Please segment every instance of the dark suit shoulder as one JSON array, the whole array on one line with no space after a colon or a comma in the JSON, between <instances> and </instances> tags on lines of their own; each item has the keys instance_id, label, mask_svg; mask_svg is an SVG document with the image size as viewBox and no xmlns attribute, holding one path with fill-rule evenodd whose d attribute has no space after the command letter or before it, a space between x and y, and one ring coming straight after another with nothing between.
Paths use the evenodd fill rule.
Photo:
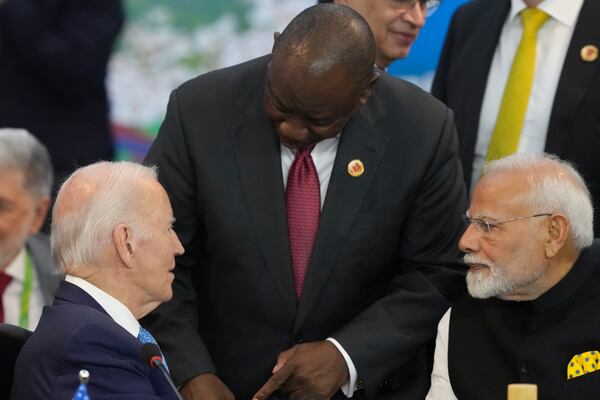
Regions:
<instances>
[{"instance_id":1,"label":"dark suit shoulder","mask_svg":"<svg viewBox=\"0 0 600 400\"><path fill-rule=\"evenodd\" d=\"M503 3L507 0L472 0L458 7L455 12L453 18L461 21L479 17L490 9L493 3Z\"/></svg>"},{"instance_id":2,"label":"dark suit shoulder","mask_svg":"<svg viewBox=\"0 0 600 400\"><path fill-rule=\"evenodd\" d=\"M407 81L382 73L380 79L375 85L373 94L367 104L367 112L376 125L388 131L396 129L419 131L426 135L438 136L447 120L449 112L448 107L429 93Z\"/></svg>"},{"instance_id":3,"label":"dark suit shoulder","mask_svg":"<svg viewBox=\"0 0 600 400\"><path fill-rule=\"evenodd\" d=\"M245 92L250 84L265 74L267 65L271 57L270 55L265 55L236 65L212 71L198 76L184 83L176 89L180 97L185 99L189 96L197 97L202 96L206 96L209 98L221 98L228 95L234 98Z\"/></svg>"},{"instance_id":4,"label":"dark suit shoulder","mask_svg":"<svg viewBox=\"0 0 600 400\"><path fill-rule=\"evenodd\" d=\"M477 35L481 32L478 29L482 27L492 29L490 25L490 20L498 21L499 18L503 22L510 8L510 1L506 0L474 0L461 5L455 12L452 18L449 29L451 35L456 37L453 39L459 39L473 35ZM455 44L460 45L460 40Z\"/></svg>"}]
</instances>

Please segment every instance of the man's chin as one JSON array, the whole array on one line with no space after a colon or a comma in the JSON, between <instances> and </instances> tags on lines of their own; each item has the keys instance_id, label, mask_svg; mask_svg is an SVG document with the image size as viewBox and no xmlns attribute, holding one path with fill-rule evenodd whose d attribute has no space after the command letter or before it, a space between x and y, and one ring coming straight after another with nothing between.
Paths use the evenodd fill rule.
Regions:
<instances>
[{"instance_id":1,"label":"man's chin","mask_svg":"<svg viewBox=\"0 0 600 400\"><path fill-rule=\"evenodd\" d=\"M497 286L490 275L490 271L489 268L483 266L479 266L468 270L466 279L467 283L467 289L470 295L475 298L482 299L493 297L497 295Z\"/></svg>"}]
</instances>

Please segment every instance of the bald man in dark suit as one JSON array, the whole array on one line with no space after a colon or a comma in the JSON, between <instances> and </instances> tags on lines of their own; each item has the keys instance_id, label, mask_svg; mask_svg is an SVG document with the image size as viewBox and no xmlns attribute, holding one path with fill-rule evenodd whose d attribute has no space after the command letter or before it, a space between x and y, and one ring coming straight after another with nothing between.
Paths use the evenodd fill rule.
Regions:
<instances>
[{"instance_id":1,"label":"bald man in dark suit","mask_svg":"<svg viewBox=\"0 0 600 400\"><path fill-rule=\"evenodd\" d=\"M177 260L174 299L151 314L145 322L164 348L175 380L186 399L266 398L275 391L277 398L326 398L354 393L359 398L381 399L388 398L423 399L429 384L423 346L434 337L436 325L452 297L462 289L464 279L455 244L462 229L461 217L466 199L451 112L425 92L374 68L375 43L367 22L349 7L326 4L306 9L276 38L273 54L195 78L173 91L164 123L146 161L159 166L159 178L169 194L177 220L175 228L187 252ZM314 232L307 250L299 244L302 229ZM309 223L316 208L318 226ZM291 193L301 192L302 204ZM298 212L306 203L315 206Z\"/></svg>"}]
</instances>

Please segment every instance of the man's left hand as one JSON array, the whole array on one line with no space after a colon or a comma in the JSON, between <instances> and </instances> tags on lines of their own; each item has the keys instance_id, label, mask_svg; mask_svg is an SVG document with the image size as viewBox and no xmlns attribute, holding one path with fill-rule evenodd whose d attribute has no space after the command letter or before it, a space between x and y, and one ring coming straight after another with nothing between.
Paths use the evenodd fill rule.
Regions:
<instances>
[{"instance_id":1,"label":"man's left hand","mask_svg":"<svg viewBox=\"0 0 600 400\"><path fill-rule=\"evenodd\" d=\"M349 378L348 368L342 355L330 341L321 341L297 345L279 355L271 377L254 396L254 400L265 400L277 390L287 393L291 400L301 400L330 399Z\"/></svg>"}]
</instances>

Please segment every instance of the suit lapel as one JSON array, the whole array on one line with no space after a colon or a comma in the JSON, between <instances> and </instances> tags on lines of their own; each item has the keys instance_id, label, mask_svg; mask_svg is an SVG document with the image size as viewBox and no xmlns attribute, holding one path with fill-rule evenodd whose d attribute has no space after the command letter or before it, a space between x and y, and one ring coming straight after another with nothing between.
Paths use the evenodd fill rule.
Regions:
<instances>
[{"instance_id":1,"label":"suit lapel","mask_svg":"<svg viewBox=\"0 0 600 400\"><path fill-rule=\"evenodd\" d=\"M254 230L267 267L272 278L291 317L295 316L297 307L294 286L289 245L279 142L270 122L263 112L262 106L264 74L236 102L241 118L233 134L234 151L244 195Z\"/></svg>"},{"instance_id":2,"label":"suit lapel","mask_svg":"<svg viewBox=\"0 0 600 400\"><path fill-rule=\"evenodd\" d=\"M469 34L470 40L464 45L463 54L470 55L476 55L476 60L471 57L464 58L460 66L462 74L465 78L465 87L459 88L463 92L460 95L462 107L456 109L456 125L462 129L458 136L464 139L460 143L462 153L465 160L465 178L469 182L471 171L472 159L476 143L481 110L490 68L499 39L505 19L510 9L510 0L493 0L478 5L483 8L477 24Z\"/></svg>"},{"instance_id":3,"label":"suit lapel","mask_svg":"<svg viewBox=\"0 0 600 400\"><path fill-rule=\"evenodd\" d=\"M600 2L587 0L583 4L566 56L555 96L546 143L546 152L560 154L568 137L571 124L577 114L577 109L591 86L589 84L597 72L600 64L600 59L593 62L584 62L581 57L581 49L587 45L593 45L600 49L600 32L597 28L600 17Z\"/></svg>"},{"instance_id":4,"label":"suit lapel","mask_svg":"<svg viewBox=\"0 0 600 400\"><path fill-rule=\"evenodd\" d=\"M352 118L344 129L340 141L321 215L317 234L311 256L304 286L298 308L294 332L299 329L316 302L330 274L350 228L360 208L366 193L375 174L380 160L385 150L388 138L375 129L371 121L374 116L368 114L368 109L364 108ZM359 158L363 163L366 171L360 176L355 178L350 176L347 171L348 162ZM370 101L372 108L376 112L383 110L378 100L373 97Z\"/></svg>"}]
</instances>

